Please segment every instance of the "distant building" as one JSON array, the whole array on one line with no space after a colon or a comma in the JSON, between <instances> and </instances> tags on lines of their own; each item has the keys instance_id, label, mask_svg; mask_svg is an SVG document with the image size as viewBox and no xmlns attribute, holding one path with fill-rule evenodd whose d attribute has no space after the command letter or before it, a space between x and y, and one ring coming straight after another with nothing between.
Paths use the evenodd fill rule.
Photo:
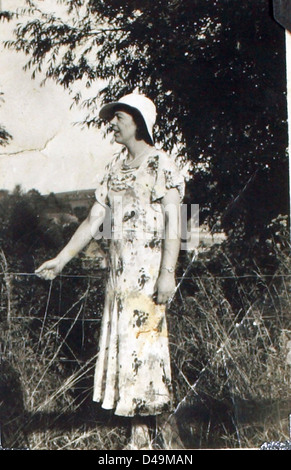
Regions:
<instances>
[{"instance_id":1,"label":"distant building","mask_svg":"<svg viewBox=\"0 0 291 470\"><path fill-rule=\"evenodd\" d=\"M70 223L79 220L83 220L87 215L94 202L94 190L81 190L56 193L51 193L48 195L44 196L46 200L46 206L45 213L47 217L57 223Z\"/></svg>"},{"instance_id":2,"label":"distant building","mask_svg":"<svg viewBox=\"0 0 291 470\"><path fill-rule=\"evenodd\" d=\"M89 209L93 205L94 201L95 195L94 196L95 191L93 188L88 190L80 190L67 192L55 193L55 198L61 202L69 205L73 211L77 208L84 208Z\"/></svg>"},{"instance_id":3,"label":"distant building","mask_svg":"<svg viewBox=\"0 0 291 470\"><path fill-rule=\"evenodd\" d=\"M8 191L6 190L0 190L0 199L1 199L7 196L8 195Z\"/></svg>"}]
</instances>

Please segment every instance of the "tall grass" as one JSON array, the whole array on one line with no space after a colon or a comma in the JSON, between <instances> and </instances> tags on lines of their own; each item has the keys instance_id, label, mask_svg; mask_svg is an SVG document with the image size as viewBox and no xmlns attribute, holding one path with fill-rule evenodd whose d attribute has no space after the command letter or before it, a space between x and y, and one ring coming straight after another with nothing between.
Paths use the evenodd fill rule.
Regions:
<instances>
[{"instance_id":1,"label":"tall grass","mask_svg":"<svg viewBox=\"0 0 291 470\"><path fill-rule=\"evenodd\" d=\"M265 441L284 440L289 438L288 416L291 412L290 384L291 372L287 357L290 348L291 330L290 299L290 267L289 242L284 241L284 251L280 244L273 246L277 260L277 267L272 274L263 274L260 270L240 277L236 276L237 266L222 252L226 262L227 272L217 277L207 270L208 262L203 263L205 270L201 275L201 260L200 263L200 275L195 277L195 266L190 281L193 287L193 294L187 289L173 307L170 322L172 345L172 356L176 382L176 412L188 446L201 447L260 447ZM229 281L235 285L236 296L240 297L239 303L225 292L230 290Z\"/></svg>"},{"instance_id":2,"label":"tall grass","mask_svg":"<svg viewBox=\"0 0 291 470\"><path fill-rule=\"evenodd\" d=\"M215 448L260 447L264 442L272 440L285 440L289 438L288 416L291 412L290 389L290 366L286 359L291 338L290 293L290 258L288 249L283 250L274 243L278 266L271 275L257 271L241 277L237 275L237 266L220 247L197 259L177 293L168 313L175 402L175 413L186 448ZM74 279L68 276L48 284L32 276L25 278L9 275L10 269L3 252L1 258L0 403L0 422L3 446L12 447L28 447L33 450L106 449L122 449L126 443L129 429L129 422L102 410L91 401L93 376L102 308L95 310L96 294L102 289L103 274L95 281L85 276L74 298L65 294L74 291ZM208 266L215 256L223 260L224 270L218 275ZM27 302L18 292L27 292L28 286L33 290ZM183 259L181 270L186 267ZM235 292L235 299L228 292Z\"/></svg>"}]
</instances>

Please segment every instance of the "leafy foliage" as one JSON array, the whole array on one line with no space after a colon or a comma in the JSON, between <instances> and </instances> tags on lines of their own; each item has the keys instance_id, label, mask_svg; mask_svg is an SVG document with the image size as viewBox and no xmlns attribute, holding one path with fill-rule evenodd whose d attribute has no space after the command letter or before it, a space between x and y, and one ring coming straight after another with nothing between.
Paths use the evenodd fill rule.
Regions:
<instances>
[{"instance_id":1,"label":"leafy foliage","mask_svg":"<svg viewBox=\"0 0 291 470\"><path fill-rule=\"evenodd\" d=\"M0 146L5 146L9 141L12 137L3 126L4 125L0 125ZM3 97L2 99L3 93L0 92L0 104L2 100L3 102Z\"/></svg>"},{"instance_id":2,"label":"leafy foliage","mask_svg":"<svg viewBox=\"0 0 291 470\"><path fill-rule=\"evenodd\" d=\"M52 78L65 87L73 89L75 102L83 101L81 91L76 91L77 82L81 82L89 88L94 81L102 79L103 84L98 95L86 99L82 104L88 108L87 125L101 125L98 115L100 100L108 102L137 88L155 101L159 112L155 138L168 150L176 148L194 164L192 178L188 185L187 202L200 203L202 222L206 218L212 226L221 217L226 230L242 227L247 239L261 232L275 216L288 213L286 90L284 56L284 31L271 17L269 0L246 1L239 4L230 1L160 0L153 3L149 0L85 0L56 2L67 12L61 18L44 7L43 2L27 0L27 11L33 19L24 21L17 28L15 40L5 44L29 55L28 67L35 73L43 70L47 78ZM226 221L223 216L226 209L247 184L247 189ZM246 183L255 175L250 185Z\"/></svg>"}]
</instances>

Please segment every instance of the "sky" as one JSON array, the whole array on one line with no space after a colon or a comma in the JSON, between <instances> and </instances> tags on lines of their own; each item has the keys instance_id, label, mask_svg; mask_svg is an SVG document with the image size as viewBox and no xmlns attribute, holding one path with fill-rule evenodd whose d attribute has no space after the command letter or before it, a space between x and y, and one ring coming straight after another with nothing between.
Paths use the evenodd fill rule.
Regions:
<instances>
[{"instance_id":1,"label":"sky","mask_svg":"<svg viewBox=\"0 0 291 470\"><path fill-rule=\"evenodd\" d=\"M0 22L0 91L4 93L3 97L5 101L0 104L0 122L13 137L10 143L4 147L0 147L0 189L6 189L11 191L19 184L25 192L33 188L44 194L82 189L91 189L95 187L97 177L119 146L110 144L110 138L104 139L103 132L95 128L88 129L74 124L85 118L85 111L75 107L71 109L72 99L64 89L52 81L47 81L44 87L40 85L44 76L39 76L32 81L30 71L24 72L23 67L28 60L24 54L4 49L2 41L12 37L13 24L5 22ZM11 10L24 4L24 0L2 0L2 10ZM46 5L55 4L54 0L46 0ZM100 83L95 85L97 92Z\"/></svg>"}]
</instances>

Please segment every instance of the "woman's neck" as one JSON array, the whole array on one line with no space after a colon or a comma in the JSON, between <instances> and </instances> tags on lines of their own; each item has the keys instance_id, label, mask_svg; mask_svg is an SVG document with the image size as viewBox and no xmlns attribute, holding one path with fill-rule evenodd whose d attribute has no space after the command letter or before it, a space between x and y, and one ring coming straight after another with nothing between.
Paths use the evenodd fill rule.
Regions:
<instances>
[{"instance_id":1,"label":"woman's neck","mask_svg":"<svg viewBox=\"0 0 291 470\"><path fill-rule=\"evenodd\" d=\"M132 162L132 161L137 159L142 156L148 154L146 153L150 151L151 147L150 145L143 141L136 141L131 144L132 145L127 146L128 152L128 163Z\"/></svg>"}]
</instances>

